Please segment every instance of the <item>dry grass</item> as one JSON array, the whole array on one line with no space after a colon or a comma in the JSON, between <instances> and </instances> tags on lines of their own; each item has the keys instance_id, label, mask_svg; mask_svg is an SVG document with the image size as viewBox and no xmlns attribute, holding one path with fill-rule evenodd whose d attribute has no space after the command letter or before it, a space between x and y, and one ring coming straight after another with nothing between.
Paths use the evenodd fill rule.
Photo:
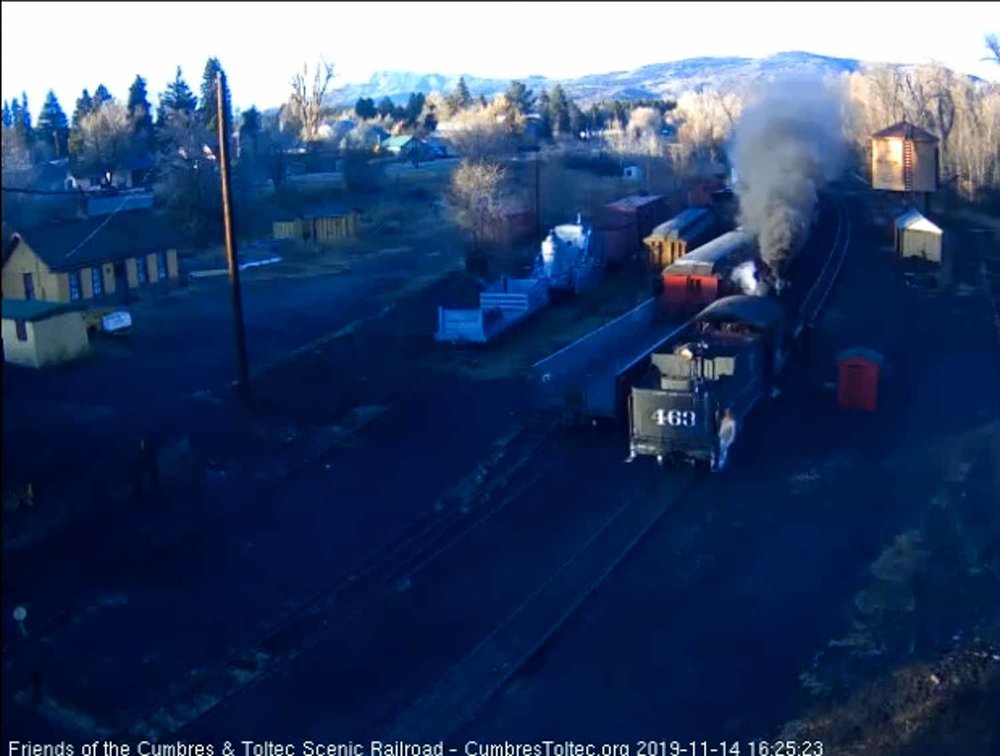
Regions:
<instances>
[{"instance_id":1,"label":"dry grass","mask_svg":"<svg viewBox=\"0 0 1000 756\"><path fill-rule=\"evenodd\" d=\"M970 750L947 751L954 754L992 753L998 744L995 717L991 707L1000 692L1000 655L989 649L965 648L951 651L930 663L914 663L901 667L858 692L843 704L825 713L787 724L780 739L822 741L826 754L842 756L891 756L895 754L932 753L923 749L930 742L965 742Z\"/></svg>"}]
</instances>

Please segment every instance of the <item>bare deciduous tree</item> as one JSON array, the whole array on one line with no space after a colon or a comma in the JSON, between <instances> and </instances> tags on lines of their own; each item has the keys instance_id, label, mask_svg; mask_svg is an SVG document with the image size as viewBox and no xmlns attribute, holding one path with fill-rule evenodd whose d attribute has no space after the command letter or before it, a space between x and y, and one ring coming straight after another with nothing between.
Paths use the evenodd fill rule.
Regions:
<instances>
[{"instance_id":1,"label":"bare deciduous tree","mask_svg":"<svg viewBox=\"0 0 1000 756\"><path fill-rule=\"evenodd\" d=\"M493 106L480 107L460 111L449 120L449 137L458 155L472 162L478 162L498 157L512 151L513 146L507 126L507 122L502 112Z\"/></svg>"},{"instance_id":2,"label":"bare deciduous tree","mask_svg":"<svg viewBox=\"0 0 1000 756\"><path fill-rule=\"evenodd\" d=\"M990 60L1000 65L1000 37L996 34L987 34L985 38L985 43L990 54L985 60Z\"/></svg>"},{"instance_id":3,"label":"bare deciduous tree","mask_svg":"<svg viewBox=\"0 0 1000 756\"><path fill-rule=\"evenodd\" d=\"M503 208L501 188L505 175L504 167L491 160L474 160L464 159L454 174L451 183L451 196L456 217L459 223L471 232L474 253L481 250L487 224L501 213Z\"/></svg>"},{"instance_id":4,"label":"bare deciduous tree","mask_svg":"<svg viewBox=\"0 0 1000 756\"><path fill-rule=\"evenodd\" d=\"M1000 86L956 75L944 66L934 63L904 72L889 66L872 66L846 76L849 105L849 135L860 155L866 154L872 134L905 118L941 138L941 172L944 183L956 179L959 192L970 199L985 189L1000 187Z\"/></svg>"},{"instance_id":5,"label":"bare deciduous tree","mask_svg":"<svg viewBox=\"0 0 1000 756\"><path fill-rule=\"evenodd\" d=\"M128 149L131 136L131 128L127 109L116 100L107 100L83 118L80 125L80 153L76 156L81 167L87 172L101 176L103 183L110 184L113 172L120 164Z\"/></svg>"},{"instance_id":6,"label":"bare deciduous tree","mask_svg":"<svg viewBox=\"0 0 1000 756\"><path fill-rule=\"evenodd\" d=\"M4 178L4 184L8 184L7 177L10 172L25 170L31 166L31 156L22 136L17 130L11 127L5 126L2 129L2 167Z\"/></svg>"},{"instance_id":7,"label":"bare deciduous tree","mask_svg":"<svg viewBox=\"0 0 1000 756\"><path fill-rule=\"evenodd\" d=\"M690 170L694 164L708 161L715 162L722 153L725 141L731 133L734 121L742 110L743 102L739 93L719 93L712 90L697 92L689 92L679 98L677 107L670 117L677 128L678 142L673 152L674 161L682 171Z\"/></svg>"},{"instance_id":8,"label":"bare deciduous tree","mask_svg":"<svg viewBox=\"0 0 1000 756\"><path fill-rule=\"evenodd\" d=\"M291 82L293 90L288 103L289 115L300 124L302 140L313 141L319 139L319 130L324 112L324 101L330 84L334 77L333 65L321 60L316 66L310 87L309 64L304 64L301 72L294 75Z\"/></svg>"}]
</instances>

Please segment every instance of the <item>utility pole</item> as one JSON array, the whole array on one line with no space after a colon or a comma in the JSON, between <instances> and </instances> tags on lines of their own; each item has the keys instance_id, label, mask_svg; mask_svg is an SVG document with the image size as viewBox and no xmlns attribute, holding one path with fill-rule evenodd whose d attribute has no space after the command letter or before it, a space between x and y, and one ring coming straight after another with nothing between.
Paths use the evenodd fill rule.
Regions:
<instances>
[{"instance_id":1,"label":"utility pole","mask_svg":"<svg viewBox=\"0 0 1000 756\"><path fill-rule=\"evenodd\" d=\"M540 239L541 235L540 200L540 183L539 172L540 168L539 163L541 153L537 150L534 154L535 174L535 205L536 227L536 237Z\"/></svg>"},{"instance_id":2,"label":"utility pole","mask_svg":"<svg viewBox=\"0 0 1000 756\"><path fill-rule=\"evenodd\" d=\"M219 143L219 161L225 241L229 274L231 285L238 373L237 386L243 398L248 398L249 388L248 363L237 252L233 226L228 146L228 115L226 111L221 70L216 75L217 132Z\"/></svg>"}]
</instances>

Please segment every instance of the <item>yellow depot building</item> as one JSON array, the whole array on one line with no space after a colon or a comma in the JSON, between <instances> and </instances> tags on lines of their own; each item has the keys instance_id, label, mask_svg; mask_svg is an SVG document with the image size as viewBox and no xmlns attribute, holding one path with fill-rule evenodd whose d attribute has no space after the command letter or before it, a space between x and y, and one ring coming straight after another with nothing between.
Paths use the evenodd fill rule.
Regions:
<instances>
[{"instance_id":1,"label":"yellow depot building","mask_svg":"<svg viewBox=\"0 0 1000 756\"><path fill-rule=\"evenodd\" d=\"M112 216L72 221L16 231L4 243L2 289L4 298L58 302L73 302L122 296L133 290L179 279L178 250L180 237L178 231L163 219L150 212L122 212Z\"/></svg>"},{"instance_id":2,"label":"yellow depot building","mask_svg":"<svg viewBox=\"0 0 1000 756\"><path fill-rule=\"evenodd\" d=\"M2 304L2 333L4 360L12 364L35 368L61 363L85 355L90 347L80 307L72 304L34 300L9 299L5 297Z\"/></svg>"}]
</instances>

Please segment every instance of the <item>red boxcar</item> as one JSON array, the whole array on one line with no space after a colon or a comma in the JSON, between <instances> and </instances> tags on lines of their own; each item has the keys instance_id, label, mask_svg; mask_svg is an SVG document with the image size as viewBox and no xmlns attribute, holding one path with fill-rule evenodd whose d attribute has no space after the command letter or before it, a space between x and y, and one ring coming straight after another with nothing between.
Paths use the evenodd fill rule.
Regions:
<instances>
[{"instance_id":1,"label":"red boxcar","mask_svg":"<svg viewBox=\"0 0 1000 756\"><path fill-rule=\"evenodd\" d=\"M633 219L635 227L635 235L633 241L634 249L630 250L630 255L642 248L643 240L652 233L654 228L667 220L669 216L669 211L665 197L658 195L633 195L608 204L603 208L601 222L608 222L607 219L617 216L625 216Z\"/></svg>"},{"instance_id":2,"label":"red boxcar","mask_svg":"<svg viewBox=\"0 0 1000 756\"><path fill-rule=\"evenodd\" d=\"M716 299L727 295L743 293L740 287L731 277L736 266L753 258L756 253L752 235L739 229L722 235L678 259L663 270L663 301L667 310L680 314L693 314Z\"/></svg>"},{"instance_id":3,"label":"red boxcar","mask_svg":"<svg viewBox=\"0 0 1000 756\"><path fill-rule=\"evenodd\" d=\"M621 264L632 257L639 250L635 242L637 233L635 219L628 215L617 213L607 213L598 218L593 229L591 239L595 255L604 260L608 266L613 267Z\"/></svg>"}]
</instances>

